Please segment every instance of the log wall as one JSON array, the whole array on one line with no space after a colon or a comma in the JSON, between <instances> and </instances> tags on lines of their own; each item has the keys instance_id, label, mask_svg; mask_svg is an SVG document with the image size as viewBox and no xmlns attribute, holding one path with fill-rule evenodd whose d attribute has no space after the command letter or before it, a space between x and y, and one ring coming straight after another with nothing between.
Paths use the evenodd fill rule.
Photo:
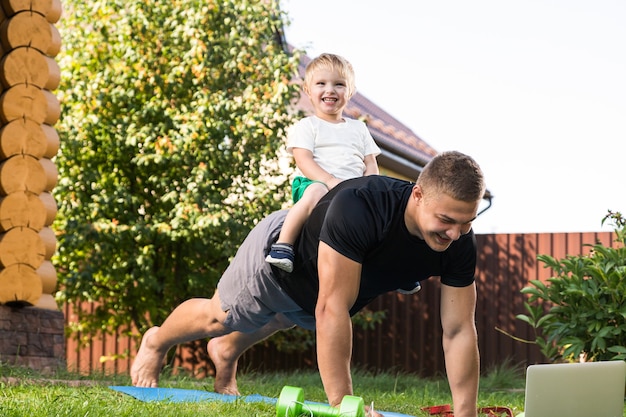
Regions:
<instances>
[{"instance_id":1,"label":"log wall","mask_svg":"<svg viewBox=\"0 0 626 417\"><path fill-rule=\"evenodd\" d=\"M0 304L15 306L30 306L59 311L53 296L57 283L56 271L50 260L56 248L56 236L50 227L56 215L57 206L51 193L57 182L58 172L52 160L59 148L59 137L54 127L60 116L60 104L53 92L60 84L60 69L54 58L60 51L61 37L54 24L60 19L62 8L60 0L0 0L0 291Z\"/></svg>"}]
</instances>

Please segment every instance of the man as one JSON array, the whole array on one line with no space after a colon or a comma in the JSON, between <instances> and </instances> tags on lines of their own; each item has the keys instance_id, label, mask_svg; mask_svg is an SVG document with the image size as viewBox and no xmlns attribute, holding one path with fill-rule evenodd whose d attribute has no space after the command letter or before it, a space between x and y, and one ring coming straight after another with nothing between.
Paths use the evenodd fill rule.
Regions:
<instances>
[{"instance_id":1,"label":"man","mask_svg":"<svg viewBox=\"0 0 626 417\"><path fill-rule=\"evenodd\" d=\"M223 393L238 394L236 379L237 360L249 347L276 332L297 325L316 330L318 367L330 405L337 406L344 396L353 393L350 369L352 342L351 316L384 292L415 286L430 277L441 277L441 320L447 373L457 417L476 417L479 368L479 356L474 318L476 298L475 279L476 247L471 227L485 189L482 171L472 158L458 152L445 152L435 157L426 166L415 184L382 176L371 176L344 181L332 189L315 207L296 242L296 256L293 273L289 274L265 262L265 257L279 234L285 212L272 213L251 231L222 277L212 299L190 299L175 309L161 326L150 329L145 334L131 371L132 383L138 386L156 386L163 358L171 347L186 341L209 337L208 352L216 367L215 390Z\"/></svg>"}]
</instances>

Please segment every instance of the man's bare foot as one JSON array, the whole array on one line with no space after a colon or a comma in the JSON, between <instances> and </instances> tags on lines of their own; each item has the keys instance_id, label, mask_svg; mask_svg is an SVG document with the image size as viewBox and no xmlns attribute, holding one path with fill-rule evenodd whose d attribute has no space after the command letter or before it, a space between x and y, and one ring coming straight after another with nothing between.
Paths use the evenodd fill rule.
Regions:
<instances>
[{"instance_id":1,"label":"man's bare foot","mask_svg":"<svg viewBox=\"0 0 626 417\"><path fill-rule=\"evenodd\" d=\"M232 356L229 356L228 347L226 343L222 343L222 337L217 337L209 340L207 347L207 352L216 369L215 375L214 388L215 392L230 395L241 395L238 390L236 378L237 364L238 357L233 359Z\"/></svg>"},{"instance_id":2,"label":"man's bare foot","mask_svg":"<svg viewBox=\"0 0 626 417\"><path fill-rule=\"evenodd\" d=\"M160 328L156 326L147 330L144 334L137 354L132 365L130 373L133 386L144 387L158 387L159 374L161 370L164 354L158 352L149 341Z\"/></svg>"}]
</instances>

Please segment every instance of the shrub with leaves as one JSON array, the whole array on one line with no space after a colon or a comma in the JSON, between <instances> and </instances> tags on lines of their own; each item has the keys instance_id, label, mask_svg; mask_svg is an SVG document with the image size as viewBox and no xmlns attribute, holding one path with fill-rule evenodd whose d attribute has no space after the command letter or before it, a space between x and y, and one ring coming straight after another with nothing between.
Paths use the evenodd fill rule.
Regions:
<instances>
[{"instance_id":1,"label":"shrub with leaves","mask_svg":"<svg viewBox=\"0 0 626 417\"><path fill-rule=\"evenodd\" d=\"M614 248L604 246L600 244L592 245L589 255L571 256L558 260L548 255L539 255L538 259L554 271L555 276L549 279L547 285L535 279L520 292L529 295L528 302L524 304L528 314L521 314L516 317L530 324L536 331L536 343L548 358L575 362L582 355L588 360L626 360L626 221L620 213L609 212L602 222L609 220L613 222L619 244Z\"/></svg>"},{"instance_id":2,"label":"shrub with leaves","mask_svg":"<svg viewBox=\"0 0 626 417\"><path fill-rule=\"evenodd\" d=\"M299 87L291 82L297 73L299 52L288 53L280 35L284 18L275 1L229 0L176 0L161 2L117 0L67 0L59 27L63 37L63 49L58 58L62 71L62 83L57 94L61 98L63 115L57 128L61 136L61 149L56 161L60 179L54 193L59 209L55 226L60 244L55 261L59 274L60 290L56 299L61 303L96 302L94 311L79 311L69 330L86 334L110 331L133 324L140 330L161 322L180 301L196 296L212 296L217 281L242 240L257 221L287 200L287 176L280 169L277 155L283 147L286 128L298 117L291 104L299 95Z\"/></svg>"}]
</instances>

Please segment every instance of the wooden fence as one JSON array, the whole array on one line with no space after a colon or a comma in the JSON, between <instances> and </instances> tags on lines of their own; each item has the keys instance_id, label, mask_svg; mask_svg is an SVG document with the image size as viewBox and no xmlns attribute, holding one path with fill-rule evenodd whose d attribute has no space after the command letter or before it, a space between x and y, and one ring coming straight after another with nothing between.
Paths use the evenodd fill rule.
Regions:
<instances>
[{"instance_id":1,"label":"wooden fence","mask_svg":"<svg viewBox=\"0 0 626 417\"><path fill-rule=\"evenodd\" d=\"M611 247L617 245L611 232L592 233L520 234L498 234L478 235L479 256L477 268L478 299L476 317L483 371L508 360L524 366L545 361L535 345L515 340L511 335L521 339L533 340L532 328L514 317L525 312L523 305L525 298L519 291L531 280L538 279L546 281L552 272L536 260L538 254L552 255L557 258L589 253L589 245L599 243ZM444 372L439 315L439 283L434 279L428 281L417 295L388 294L380 297L369 308L374 311L386 311L386 318L383 323L370 330L355 328L354 337L353 362L357 367L371 371L399 371L431 376ZM133 357L120 357L128 353L135 354L137 346L134 341L118 335L95 338L85 347L79 347L73 339L67 342L67 369L83 372L127 373ZM315 348L289 353L279 352L266 342L254 347L241 358L238 368L253 371L316 369ZM213 369L203 349L203 342L196 342L200 349L177 349L173 365L183 367L200 377L213 374ZM66 320L72 320L73 308L65 307Z\"/></svg>"}]
</instances>

